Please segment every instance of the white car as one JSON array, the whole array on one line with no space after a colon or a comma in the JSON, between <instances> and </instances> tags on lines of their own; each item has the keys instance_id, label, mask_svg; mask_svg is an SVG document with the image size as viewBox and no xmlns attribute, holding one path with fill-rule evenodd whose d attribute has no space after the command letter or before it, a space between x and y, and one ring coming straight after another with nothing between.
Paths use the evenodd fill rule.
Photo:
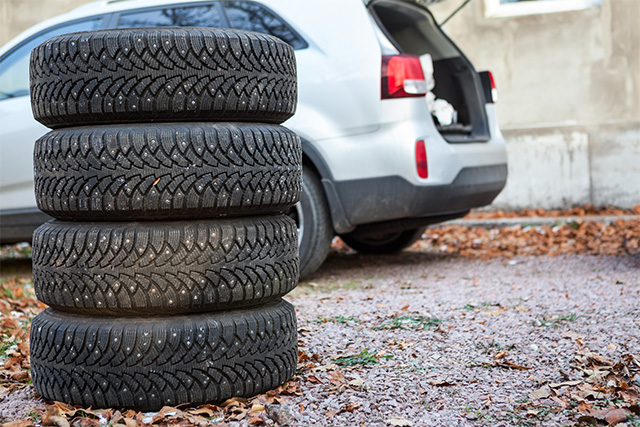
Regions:
<instances>
[{"instance_id":1,"label":"white car","mask_svg":"<svg viewBox=\"0 0 640 427\"><path fill-rule=\"evenodd\" d=\"M304 156L304 182L301 202L288 213L298 220L302 277L307 277L321 265L327 255L332 238L337 235L359 252L380 253L399 251L417 240L427 225L465 215L472 208L490 204L505 185L507 174L505 143L496 121L495 90L490 73L479 73L439 27L421 0L278 0L240 1L113 0L92 3L32 27L0 49L0 242L30 241L33 230L49 218L36 208L32 167L33 143L48 130L32 118L29 96L28 63L30 51L43 41L58 34L95 29L152 26L210 26L258 31L273 34L294 46L298 67L299 100L296 114L283 124L301 136Z\"/></svg>"}]
</instances>

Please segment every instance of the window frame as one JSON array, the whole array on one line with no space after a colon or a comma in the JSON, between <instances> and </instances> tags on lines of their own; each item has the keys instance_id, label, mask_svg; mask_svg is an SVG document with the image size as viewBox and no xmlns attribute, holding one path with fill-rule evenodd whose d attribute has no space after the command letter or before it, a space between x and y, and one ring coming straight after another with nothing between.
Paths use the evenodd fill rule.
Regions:
<instances>
[{"instance_id":1,"label":"window frame","mask_svg":"<svg viewBox=\"0 0 640 427\"><path fill-rule=\"evenodd\" d=\"M485 0L485 16L491 18L508 17L512 17L553 13L583 10L601 6L603 0L549 0L521 1L510 3L500 3L500 0Z\"/></svg>"},{"instance_id":2,"label":"window frame","mask_svg":"<svg viewBox=\"0 0 640 427\"><path fill-rule=\"evenodd\" d=\"M225 4L229 0L216 0L218 1L202 2L173 3L156 6L137 8L115 12L109 27L107 28L118 28L121 17L128 14L144 11L162 10L171 7L191 7L215 5L220 13L221 19L227 29L232 29L225 8ZM295 30L288 21L283 18L277 13L267 6L259 2L248 0L242 0L251 3L256 3L283 22L295 36L299 38L305 45L294 50L302 50L308 48L309 44L305 38L301 36L299 32Z\"/></svg>"},{"instance_id":3,"label":"window frame","mask_svg":"<svg viewBox=\"0 0 640 427\"><path fill-rule=\"evenodd\" d=\"M149 12L161 10L169 8L178 8L201 7L213 6L217 9L221 22L227 25L229 23L220 1L214 1L210 2L201 2L177 3L163 4L165 5L147 7L124 10L116 13L111 28L115 29L126 28L131 28L129 27L118 27L123 16L143 12Z\"/></svg>"}]
</instances>

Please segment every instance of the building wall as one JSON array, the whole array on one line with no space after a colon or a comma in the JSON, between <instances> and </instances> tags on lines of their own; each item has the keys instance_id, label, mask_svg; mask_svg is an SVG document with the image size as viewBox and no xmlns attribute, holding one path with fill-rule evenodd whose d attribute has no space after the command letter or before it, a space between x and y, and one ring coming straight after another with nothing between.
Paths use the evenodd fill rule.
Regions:
<instances>
[{"instance_id":1,"label":"building wall","mask_svg":"<svg viewBox=\"0 0 640 427\"><path fill-rule=\"evenodd\" d=\"M494 207L515 209L533 207L558 208L587 203L628 207L640 203L640 24L640 0L603 0L602 6L577 11L503 18L486 18L484 0L474 0L443 27L479 70L491 69L496 79L500 98L498 104L499 120L506 139L509 161L509 180L506 188L494 203ZM31 25L84 4L86 0L0 0L0 45L5 43ZM448 0L431 7L435 17L440 23L461 1Z\"/></svg>"},{"instance_id":2,"label":"building wall","mask_svg":"<svg viewBox=\"0 0 640 427\"><path fill-rule=\"evenodd\" d=\"M69 11L81 5L90 2L87 0L0 0L0 46L3 45L26 29L44 20Z\"/></svg>"},{"instance_id":3,"label":"building wall","mask_svg":"<svg viewBox=\"0 0 640 427\"><path fill-rule=\"evenodd\" d=\"M499 120L507 142L510 175L507 187L494 203L495 207L508 208L544 207L557 208L586 203L627 207L640 203L640 25L640 0L603 0L602 6L576 11L502 18L485 17L485 0L474 0L442 28L456 41L478 70L492 70L497 83L499 96L498 108ZM439 23L461 2L446 1L431 7Z\"/></svg>"}]
</instances>

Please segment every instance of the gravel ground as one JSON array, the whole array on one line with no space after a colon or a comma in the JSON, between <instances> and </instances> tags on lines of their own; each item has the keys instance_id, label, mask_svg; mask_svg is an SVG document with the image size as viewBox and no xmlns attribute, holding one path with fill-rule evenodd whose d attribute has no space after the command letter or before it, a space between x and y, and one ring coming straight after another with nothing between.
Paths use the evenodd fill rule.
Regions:
<instances>
[{"instance_id":1,"label":"gravel ground","mask_svg":"<svg viewBox=\"0 0 640 427\"><path fill-rule=\"evenodd\" d=\"M617 363L627 354L640 355L640 254L617 256L572 255L481 259L429 252L420 243L408 251L392 256L366 256L343 250L332 252L327 262L311 281L301 283L288 298L297 309L301 357L296 378L283 391L244 404L246 408L262 403L285 404L289 407L254 406L255 412L245 409L239 422L223 416L216 419L232 426L262 425L383 426L547 426L578 425L579 412L574 396L586 379L575 358L589 350ZM34 399L31 385L0 399L0 421L19 420L44 409L42 401ZM544 399L529 394L551 384L556 392ZM638 416L618 425L640 426ZM552 385L576 379L568 386Z\"/></svg>"},{"instance_id":2,"label":"gravel ground","mask_svg":"<svg viewBox=\"0 0 640 427\"><path fill-rule=\"evenodd\" d=\"M374 257L334 254L314 281L300 284L290 298L296 307L299 321L301 350L315 357L316 368L303 373L301 383L302 396L291 399L299 425L391 425L442 426L489 425L493 426L536 425L550 426L573 425L578 417L570 410L562 410L553 401L531 402L528 395L546 383L556 383L583 378L572 362L578 352L587 348L612 360L640 351L640 256L612 257L576 255L560 257L533 257L511 259L474 260L412 251L393 256ZM367 354L377 354L377 364L334 369L335 358L358 355L346 361L365 360Z\"/></svg>"}]
</instances>

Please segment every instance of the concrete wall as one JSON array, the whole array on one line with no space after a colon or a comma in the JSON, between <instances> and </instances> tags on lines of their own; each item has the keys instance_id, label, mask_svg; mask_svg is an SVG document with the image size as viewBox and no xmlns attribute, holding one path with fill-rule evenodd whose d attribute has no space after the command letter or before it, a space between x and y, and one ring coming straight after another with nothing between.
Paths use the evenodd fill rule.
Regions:
<instances>
[{"instance_id":1,"label":"concrete wall","mask_svg":"<svg viewBox=\"0 0 640 427\"><path fill-rule=\"evenodd\" d=\"M499 90L498 114L507 142L510 175L507 187L494 203L495 207L514 209L532 207L558 208L587 203L628 207L640 203L640 24L640 0L603 0L603 6L577 11L504 18L486 18L484 0L474 0L444 27L480 71L486 69L493 71ZM65 12L87 2L83 0L0 0L0 45L4 43L28 27L49 17ZM442 21L461 1L449 0L431 7L437 20Z\"/></svg>"},{"instance_id":2,"label":"concrete wall","mask_svg":"<svg viewBox=\"0 0 640 427\"><path fill-rule=\"evenodd\" d=\"M640 0L603 0L602 6L577 11L503 18L485 17L485 0L474 0L443 27L456 42L479 70L492 70L497 83L499 95L498 109L499 121L506 137L509 160L509 181L505 190L494 203L495 207L508 208L544 207L559 208L584 203L629 207L640 203L640 25ZM451 0L431 7L439 23L460 3Z\"/></svg>"}]
</instances>

